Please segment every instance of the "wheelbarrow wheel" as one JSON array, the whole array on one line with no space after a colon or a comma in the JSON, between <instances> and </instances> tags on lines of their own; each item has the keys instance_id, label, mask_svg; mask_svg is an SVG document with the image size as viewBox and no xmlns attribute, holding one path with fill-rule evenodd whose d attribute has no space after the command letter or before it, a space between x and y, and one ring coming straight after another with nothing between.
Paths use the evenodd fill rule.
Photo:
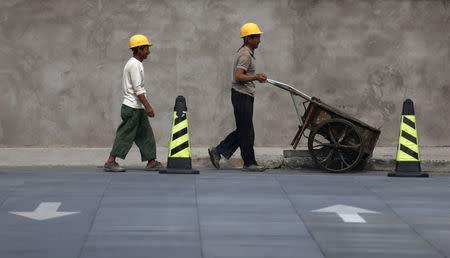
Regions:
<instances>
[{"instance_id":1,"label":"wheelbarrow wheel","mask_svg":"<svg viewBox=\"0 0 450 258\"><path fill-rule=\"evenodd\" d=\"M308 139L308 149L316 165L322 169L332 172L339 173L345 172L351 169L357 165L362 157L363 143L361 135L353 124L345 119L334 118L322 122L316 127L312 129Z\"/></svg>"}]
</instances>

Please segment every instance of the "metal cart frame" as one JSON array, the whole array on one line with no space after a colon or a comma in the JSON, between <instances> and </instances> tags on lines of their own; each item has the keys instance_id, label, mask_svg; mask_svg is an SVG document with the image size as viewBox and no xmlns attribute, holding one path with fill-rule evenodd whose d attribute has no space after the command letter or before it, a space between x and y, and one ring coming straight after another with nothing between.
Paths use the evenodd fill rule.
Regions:
<instances>
[{"instance_id":1,"label":"metal cart frame","mask_svg":"<svg viewBox=\"0 0 450 258\"><path fill-rule=\"evenodd\" d=\"M273 80L267 78L267 82L289 92L291 96L298 117L300 122L299 128L291 144L295 150L301 139L307 129L311 130L309 136L304 135L308 140L308 149L316 165L321 168L331 172L345 172L354 168L363 169L371 155L381 132L377 129L330 106L322 102L317 98L311 97L289 85ZM302 116L295 95L307 100L303 103L305 111ZM304 105L309 102L308 106Z\"/></svg>"}]
</instances>

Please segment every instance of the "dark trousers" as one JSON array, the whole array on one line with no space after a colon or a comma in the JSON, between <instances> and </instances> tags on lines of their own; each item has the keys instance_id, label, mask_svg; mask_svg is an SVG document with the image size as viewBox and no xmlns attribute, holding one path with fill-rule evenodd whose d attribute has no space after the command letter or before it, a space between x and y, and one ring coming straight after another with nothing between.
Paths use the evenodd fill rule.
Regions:
<instances>
[{"instance_id":1,"label":"dark trousers","mask_svg":"<svg viewBox=\"0 0 450 258\"><path fill-rule=\"evenodd\" d=\"M244 162L244 166L249 166L258 163L256 163L254 151L254 141L255 137L253 123L253 109L254 97L240 93L232 89L231 97L234 113L236 125L236 129L232 132L216 147L217 151L227 159L229 159L239 147L241 151L241 156Z\"/></svg>"}]
</instances>

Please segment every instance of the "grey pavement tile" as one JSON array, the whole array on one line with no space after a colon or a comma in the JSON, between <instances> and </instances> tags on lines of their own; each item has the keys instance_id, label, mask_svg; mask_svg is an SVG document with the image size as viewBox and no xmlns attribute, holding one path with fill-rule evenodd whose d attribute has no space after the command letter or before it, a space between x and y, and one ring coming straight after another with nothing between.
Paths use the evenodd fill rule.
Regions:
<instances>
[{"instance_id":1,"label":"grey pavement tile","mask_svg":"<svg viewBox=\"0 0 450 258\"><path fill-rule=\"evenodd\" d=\"M199 191L202 191L202 194L216 193L217 194L238 194L242 193L251 196L262 194L267 195L279 195L283 193L280 190L279 186L275 180L268 182L239 182L229 181L215 182L213 183L200 180L198 182L198 186Z\"/></svg>"},{"instance_id":2,"label":"grey pavement tile","mask_svg":"<svg viewBox=\"0 0 450 258\"><path fill-rule=\"evenodd\" d=\"M202 216L200 220L202 239L205 253L205 257L323 257L316 243L311 239L309 234L300 220L286 219L281 216L262 215L252 216L235 214L234 216ZM307 254L310 256L301 256L300 254Z\"/></svg>"},{"instance_id":3,"label":"grey pavement tile","mask_svg":"<svg viewBox=\"0 0 450 258\"><path fill-rule=\"evenodd\" d=\"M124 231L104 232L94 232L90 234L85 246L80 257L83 258L138 258L142 257L149 258L197 258L202 257L201 253L201 249L198 232L174 232L158 231L122 230Z\"/></svg>"},{"instance_id":4,"label":"grey pavement tile","mask_svg":"<svg viewBox=\"0 0 450 258\"><path fill-rule=\"evenodd\" d=\"M262 194L242 193L220 192L214 192L210 191L208 192L198 189L197 194L198 198L198 202L204 205L213 205L222 204L242 206L244 207L247 205L252 206L256 206L287 205L287 202L280 202L281 199L287 201L287 199L284 195L280 189L278 193L271 193L267 194L261 193Z\"/></svg>"},{"instance_id":5,"label":"grey pavement tile","mask_svg":"<svg viewBox=\"0 0 450 258\"><path fill-rule=\"evenodd\" d=\"M58 211L80 211L81 216L94 216L99 205L100 197L93 198L85 197L71 196L73 197L61 196L42 196L39 195L35 196L10 196L3 204L0 208L0 213L6 213L10 211L34 211L38 207L40 203L45 202L60 202L61 204L58 209Z\"/></svg>"},{"instance_id":6,"label":"grey pavement tile","mask_svg":"<svg viewBox=\"0 0 450 258\"><path fill-rule=\"evenodd\" d=\"M206 238L219 238L222 236L232 235L239 236L259 236L257 235L266 236L278 235L289 236L308 236L309 234L305 229L302 223L298 221L296 225L292 222L271 222L259 221L255 222L245 221L240 221L235 219L233 220L227 220L220 222L203 222L203 220L200 220L201 228L202 235Z\"/></svg>"},{"instance_id":7,"label":"grey pavement tile","mask_svg":"<svg viewBox=\"0 0 450 258\"><path fill-rule=\"evenodd\" d=\"M115 196L105 195L102 201L102 207L105 208L122 207L124 208L133 207L192 207L196 205L195 194L193 191L188 194L181 195L176 193L165 193L161 190L160 194L151 195L134 193L136 194L128 194L120 196Z\"/></svg>"},{"instance_id":8,"label":"grey pavement tile","mask_svg":"<svg viewBox=\"0 0 450 258\"><path fill-rule=\"evenodd\" d=\"M42 169L35 172L28 171L0 172L0 200L4 197L0 212L0 257L77 257L81 249L81 257L273 257L277 258L292 257L357 257L439 257L450 256L450 247L449 207L446 202L450 197L450 176L437 175L428 179L390 178L383 176L316 174L253 174L236 171L232 173L202 173L198 175L162 175L155 172L132 171L128 173L105 173L94 170L74 170L61 172ZM59 210L66 211L80 211L82 213L37 223L32 220L7 213L10 211L31 211L42 201L63 203ZM311 211L336 204L350 205L379 212L379 214L360 214L368 223L345 223L334 213L315 213Z\"/></svg>"},{"instance_id":9,"label":"grey pavement tile","mask_svg":"<svg viewBox=\"0 0 450 258\"><path fill-rule=\"evenodd\" d=\"M276 203L274 204L270 202L264 202L263 200L252 202L251 198L245 200L241 200L241 202L235 203L219 201L216 203L206 203L202 201L199 201L199 210L202 215L208 216L213 218L219 216L232 216L237 215L242 217L257 216L289 218L293 221L298 220L298 216L294 212L293 208L287 200L275 200Z\"/></svg>"},{"instance_id":10,"label":"grey pavement tile","mask_svg":"<svg viewBox=\"0 0 450 258\"><path fill-rule=\"evenodd\" d=\"M224 236L222 239L212 240L207 239L203 241L204 258L212 257L217 258L260 258L264 257L271 258L315 258L324 257L321 252L312 240L308 237L278 235L264 236Z\"/></svg>"},{"instance_id":11,"label":"grey pavement tile","mask_svg":"<svg viewBox=\"0 0 450 258\"><path fill-rule=\"evenodd\" d=\"M423 239L429 243L446 256L450 256L450 205L447 203L450 198L449 177L437 176L430 178L400 178L396 180L391 179L387 180L374 179L370 181L365 178L358 179L381 199L399 216L402 221L406 223Z\"/></svg>"},{"instance_id":12,"label":"grey pavement tile","mask_svg":"<svg viewBox=\"0 0 450 258\"><path fill-rule=\"evenodd\" d=\"M409 189L393 189L395 190L389 189L373 189L372 191L380 198L386 201L395 200L403 200L407 201L413 199L421 200L426 201L431 201L443 199L450 199L450 193L448 193L448 189L446 189L439 187L432 186L427 189L421 187L417 187L413 190Z\"/></svg>"},{"instance_id":13,"label":"grey pavement tile","mask_svg":"<svg viewBox=\"0 0 450 258\"><path fill-rule=\"evenodd\" d=\"M0 235L1 242L0 257L77 257L85 239L95 215L99 203L100 197L91 195L84 196L76 195L58 195L58 192L53 189L52 194L40 192L36 196L34 191L13 195L8 197L0 208L0 226L1 230ZM58 211L75 212L81 213L40 221L9 213L10 211L23 212L30 212L35 210L41 202L62 202Z\"/></svg>"},{"instance_id":14,"label":"grey pavement tile","mask_svg":"<svg viewBox=\"0 0 450 258\"><path fill-rule=\"evenodd\" d=\"M191 196L196 192L194 187L189 188L183 187L172 187L168 188L145 186L134 186L130 184L128 185L121 185L120 187L116 186L110 186L104 193L104 197L119 198L124 197L143 196L147 196L152 198L171 197L175 198L178 197Z\"/></svg>"},{"instance_id":15,"label":"grey pavement tile","mask_svg":"<svg viewBox=\"0 0 450 258\"><path fill-rule=\"evenodd\" d=\"M385 227L385 223L390 221L392 218L397 222L401 222L389 208L376 196L365 187L350 177L337 178L335 177L308 176L292 178L291 176L279 176L278 180L307 227L323 250L327 257L356 257L351 252L340 254L338 247L353 249L351 245L353 240L358 240L363 235L376 229L372 236L376 236L378 232L380 235L384 231L393 230L389 227ZM338 204L354 206L361 208L377 211L388 215L380 219L380 214L360 214L371 224L354 224L344 223L338 215L334 213L314 213L311 211L322 208ZM404 228L401 233L408 232L417 238L410 230L408 226L404 224ZM380 230L379 227L385 228ZM335 244L336 248L332 248Z\"/></svg>"},{"instance_id":16,"label":"grey pavement tile","mask_svg":"<svg viewBox=\"0 0 450 258\"><path fill-rule=\"evenodd\" d=\"M354 179L359 183L372 191L386 196L386 197L390 196L395 197L397 193L404 194L413 195L420 192L422 193L435 194L449 194L448 191L443 192L439 189L445 189L449 187L447 182L440 178L392 178L388 177L384 178L372 177L360 177Z\"/></svg>"},{"instance_id":17,"label":"grey pavement tile","mask_svg":"<svg viewBox=\"0 0 450 258\"><path fill-rule=\"evenodd\" d=\"M25 184L24 187L18 188L13 191L9 196L24 197L31 196L52 197L61 197L63 198L68 197L68 198L77 196L81 198L86 197L92 197L94 198L102 196L106 186L103 184L88 184L90 185L82 184L58 183L44 184L46 183L39 184L34 183L30 184Z\"/></svg>"},{"instance_id":18,"label":"grey pavement tile","mask_svg":"<svg viewBox=\"0 0 450 258\"><path fill-rule=\"evenodd\" d=\"M131 230L164 231L198 231L198 226L197 211L195 207L173 207L169 206L165 207L130 207L126 208L118 206L116 207L101 207L98 211L93 227L92 231Z\"/></svg>"},{"instance_id":19,"label":"grey pavement tile","mask_svg":"<svg viewBox=\"0 0 450 258\"><path fill-rule=\"evenodd\" d=\"M301 195L305 194L314 195L345 195L364 196L371 195L371 193L368 193L366 188L354 180L353 177L348 176L340 177L333 176L329 177L323 176L319 176L299 175L295 176L285 175L281 175L277 177L277 179L287 193L291 195Z\"/></svg>"},{"instance_id":20,"label":"grey pavement tile","mask_svg":"<svg viewBox=\"0 0 450 258\"><path fill-rule=\"evenodd\" d=\"M266 234L297 236L304 236L308 234L298 216L286 200L279 199L277 203L282 203L283 205L257 204L248 203L246 204L226 204L222 203L214 204L203 204L200 200L199 205L200 221L202 233L210 237L223 234L246 235L268 235Z\"/></svg>"},{"instance_id":21,"label":"grey pavement tile","mask_svg":"<svg viewBox=\"0 0 450 258\"><path fill-rule=\"evenodd\" d=\"M0 190L0 207L2 203L14 192L14 188L13 187L9 188L7 187Z\"/></svg>"},{"instance_id":22,"label":"grey pavement tile","mask_svg":"<svg viewBox=\"0 0 450 258\"><path fill-rule=\"evenodd\" d=\"M18 175L10 174L0 173L0 179L1 177L0 184L0 188L1 190L8 189L13 189L23 184L25 180L21 177L16 176Z\"/></svg>"},{"instance_id":23,"label":"grey pavement tile","mask_svg":"<svg viewBox=\"0 0 450 258\"><path fill-rule=\"evenodd\" d=\"M175 177L165 179L166 182L160 183L161 179L155 180L140 180L134 183L125 180L113 181L106 191L93 226L94 231L137 229L161 231L198 231L197 220L197 211L195 197L195 188L193 180L185 177ZM142 179L140 175L133 175L133 178ZM167 181L176 183L168 183Z\"/></svg>"},{"instance_id":24,"label":"grey pavement tile","mask_svg":"<svg viewBox=\"0 0 450 258\"><path fill-rule=\"evenodd\" d=\"M37 195L44 196L101 196L105 190L107 186L107 181L101 180L85 180L63 179L43 178L38 179L33 179L25 180L23 184L15 188L14 192L11 194L14 196L33 196Z\"/></svg>"},{"instance_id":25,"label":"grey pavement tile","mask_svg":"<svg viewBox=\"0 0 450 258\"><path fill-rule=\"evenodd\" d=\"M450 225L450 207L442 207L444 206L436 207L426 207L426 204L422 205L418 204L417 206L413 207L399 207L395 205L390 204L395 213L402 217L406 222L413 224L420 224L429 223L429 221L434 221L431 223L440 224L445 224Z\"/></svg>"},{"instance_id":26,"label":"grey pavement tile","mask_svg":"<svg viewBox=\"0 0 450 258\"><path fill-rule=\"evenodd\" d=\"M205 204L212 203L210 204L218 203L241 204L262 203L274 203L281 199L285 199L284 194L278 183L273 178L266 178L266 180L255 180L241 179L236 177L232 180L227 179L223 180L209 180L199 179L197 183L197 191L199 203Z\"/></svg>"},{"instance_id":27,"label":"grey pavement tile","mask_svg":"<svg viewBox=\"0 0 450 258\"><path fill-rule=\"evenodd\" d=\"M78 257L79 252L85 240L84 234L79 234L69 233L66 231L61 231L58 233L49 234L44 231L32 232L21 231L19 232L13 232L9 231L9 232L0 233L0 240L1 244L0 253L0 257L11 258L16 257L51 258L49 257L68 258L74 258Z\"/></svg>"},{"instance_id":28,"label":"grey pavement tile","mask_svg":"<svg viewBox=\"0 0 450 258\"><path fill-rule=\"evenodd\" d=\"M336 180L332 177L326 179L320 178L312 178L311 184L307 179L302 189L295 189L295 183L301 179L287 180L283 178L279 178L280 183L286 190L288 196L299 213L303 221L316 240L327 257L443 257L440 253L417 233L387 204L383 200L373 188L383 186L385 190L387 185L384 181L378 185L373 183L369 186L356 180L349 180L349 182L338 182L343 179ZM331 206L337 204L349 205L379 212L379 214L359 214L368 223L346 223L335 213L313 213L312 210ZM322 184L331 185L323 188ZM347 189L336 189L336 186ZM394 183L392 183L393 187L399 187ZM396 192L402 192L397 188L396 188Z\"/></svg>"},{"instance_id":29,"label":"grey pavement tile","mask_svg":"<svg viewBox=\"0 0 450 258\"><path fill-rule=\"evenodd\" d=\"M382 212L385 210L390 210L388 206L378 198L374 196L367 195L357 196L353 195L329 194L322 194L324 195L316 194L312 195L308 194L294 194L294 195L287 193L288 197L291 201L295 207L297 211L302 212L309 212L318 209L340 204L350 206L355 206L360 208L372 210L378 212Z\"/></svg>"},{"instance_id":30,"label":"grey pavement tile","mask_svg":"<svg viewBox=\"0 0 450 258\"><path fill-rule=\"evenodd\" d=\"M1 227L0 238L1 245L0 252L0 257L77 257L79 251L83 244L91 223L95 213L95 205L89 206L87 200L69 201L64 201L59 211L79 211L81 213L42 221L39 221L8 213L8 211L31 211L35 209L37 205L36 201L27 202L22 200L17 204L13 198L7 200L6 204L2 206L0 213L0 229Z\"/></svg>"},{"instance_id":31,"label":"grey pavement tile","mask_svg":"<svg viewBox=\"0 0 450 258\"><path fill-rule=\"evenodd\" d=\"M411 207L405 207L405 204L390 204L393 206L393 210L402 218L402 220L409 224L421 237L429 242L448 256L450 256L450 209L446 203L430 203L428 202L424 203L416 202L413 206L411 202L406 205ZM429 207L432 206L438 206L438 204L442 204L437 207Z\"/></svg>"},{"instance_id":32,"label":"grey pavement tile","mask_svg":"<svg viewBox=\"0 0 450 258\"><path fill-rule=\"evenodd\" d=\"M317 245L312 239L276 180L272 177L259 178L247 175L241 177L236 175L231 178L202 178L198 180L197 187L200 222L203 243L204 257L244 257L248 258L257 257L323 257Z\"/></svg>"},{"instance_id":33,"label":"grey pavement tile","mask_svg":"<svg viewBox=\"0 0 450 258\"><path fill-rule=\"evenodd\" d=\"M399 254L407 254L414 253L419 257L440 257L439 252L425 241L406 224L394 216L378 216L373 214L364 217L368 223L345 223L332 214L328 215L314 216L303 216L304 222L327 257L356 257L365 251L370 257L371 253L375 257L395 257Z\"/></svg>"},{"instance_id":34,"label":"grey pavement tile","mask_svg":"<svg viewBox=\"0 0 450 258\"><path fill-rule=\"evenodd\" d=\"M431 251L427 249L412 249L408 247L404 248L388 249L384 248L384 246L380 246L373 248L368 248L364 246L362 247L353 247L351 250L347 247L335 248L327 250L324 250L325 254L325 257L330 258L381 258L379 257L386 258L442 258L447 257L437 253Z\"/></svg>"},{"instance_id":35,"label":"grey pavement tile","mask_svg":"<svg viewBox=\"0 0 450 258\"><path fill-rule=\"evenodd\" d=\"M9 198L0 209L0 228L2 229L2 233L9 234L14 232L37 233L41 233L42 238L43 237L58 235L64 235L66 231L72 234L86 234L96 213L98 204L98 200L84 199L66 199L64 200L60 199L56 200L52 199L28 200ZM57 201L63 202L57 211L70 212L80 212L74 214L40 221L10 213L11 212L31 212L35 210L41 201L45 202L47 201L52 202Z\"/></svg>"},{"instance_id":36,"label":"grey pavement tile","mask_svg":"<svg viewBox=\"0 0 450 258\"><path fill-rule=\"evenodd\" d=\"M180 196L193 195L195 192L195 178L189 177L185 175L170 175L161 177L151 174L128 174L127 176L113 177L111 182L108 188L105 192L105 196L110 197L134 196L138 195L155 197L172 196Z\"/></svg>"},{"instance_id":37,"label":"grey pavement tile","mask_svg":"<svg viewBox=\"0 0 450 258\"><path fill-rule=\"evenodd\" d=\"M413 225L414 230L419 234L431 244L443 253L450 257L450 224L434 224L426 223L428 224L417 225Z\"/></svg>"},{"instance_id":38,"label":"grey pavement tile","mask_svg":"<svg viewBox=\"0 0 450 258\"><path fill-rule=\"evenodd\" d=\"M150 172L116 173L109 173L111 178L112 183L116 184L125 183L134 183L141 184L141 183L158 185L159 184L167 185L174 184L181 184L185 183L192 184L196 179L197 175L175 174L174 175L170 174L160 174L156 171L148 171Z\"/></svg>"}]
</instances>

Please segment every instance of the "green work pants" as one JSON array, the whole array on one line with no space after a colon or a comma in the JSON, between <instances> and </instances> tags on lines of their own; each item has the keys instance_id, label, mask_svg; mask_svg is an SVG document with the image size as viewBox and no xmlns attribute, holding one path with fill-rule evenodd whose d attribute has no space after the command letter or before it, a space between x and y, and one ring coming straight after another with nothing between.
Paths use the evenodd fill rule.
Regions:
<instances>
[{"instance_id":1,"label":"green work pants","mask_svg":"<svg viewBox=\"0 0 450 258\"><path fill-rule=\"evenodd\" d=\"M141 160L146 161L156 159L156 147L154 135L147 117L147 114L144 109L135 109L122 104L121 111L121 115L122 121L118 128L112 150L110 154L115 157L118 157L124 160L128 153L134 141L139 148L141 155Z\"/></svg>"}]
</instances>

